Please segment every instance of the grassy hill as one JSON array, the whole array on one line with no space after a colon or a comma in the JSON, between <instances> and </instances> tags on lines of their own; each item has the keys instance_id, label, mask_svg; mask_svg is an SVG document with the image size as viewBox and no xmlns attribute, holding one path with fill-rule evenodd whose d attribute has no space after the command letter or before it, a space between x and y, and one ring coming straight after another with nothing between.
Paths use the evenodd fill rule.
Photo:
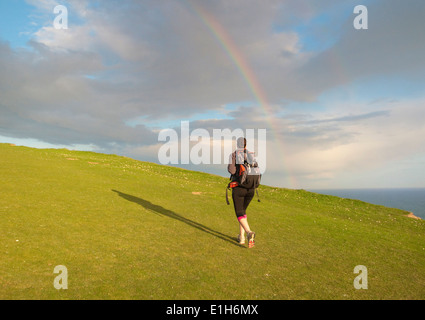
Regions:
<instances>
[{"instance_id":1,"label":"grassy hill","mask_svg":"<svg viewBox=\"0 0 425 320\"><path fill-rule=\"evenodd\" d=\"M407 212L357 201L300 191L260 186L261 203L253 201L248 211L250 225L257 234L256 248L251 249L238 245L235 239L238 227L232 206L226 206L225 197L226 178L143 162L119 156L63 150L41 150L0 144L0 299L268 299L425 299L425 221L406 218ZM368 290L356 290L353 285L354 267L362 264L368 269ZM65 265L68 271L68 290L56 290L52 284L56 276L53 272L56 265Z\"/></svg>"}]
</instances>

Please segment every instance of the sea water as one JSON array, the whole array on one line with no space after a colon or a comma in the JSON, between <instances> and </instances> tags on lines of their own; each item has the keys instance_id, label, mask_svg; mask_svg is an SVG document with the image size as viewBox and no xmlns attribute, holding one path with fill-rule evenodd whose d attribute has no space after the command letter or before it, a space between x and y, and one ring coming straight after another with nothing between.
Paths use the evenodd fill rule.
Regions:
<instances>
[{"instance_id":1,"label":"sea water","mask_svg":"<svg viewBox=\"0 0 425 320\"><path fill-rule=\"evenodd\" d=\"M309 191L322 194L331 195L343 198L360 200L366 202L374 204L381 205L388 207L401 209L412 213L416 216L425 219L425 188L402 188L398 189L394 188L395 189L333 189L307 190Z\"/></svg>"}]
</instances>

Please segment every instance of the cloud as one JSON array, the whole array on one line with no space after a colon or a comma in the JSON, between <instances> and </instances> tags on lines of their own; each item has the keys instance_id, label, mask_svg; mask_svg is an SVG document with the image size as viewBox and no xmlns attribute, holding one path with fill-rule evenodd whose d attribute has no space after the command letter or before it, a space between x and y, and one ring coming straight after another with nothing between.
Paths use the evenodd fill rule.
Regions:
<instances>
[{"instance_id":1,"label":"cloud","mask_svg":"<svg viewBox=\"0 0 425 320\"><path fill-rule=\"evenodd\" d=\"M131 103L127 103L128 108L116 88L107 83L96 83L84 77L85 73L99 72L102 68L99 56L93 53L85 52L64 52L52 51L47 47L38 43L31 43L34 51L17 54L6 45L0 45L0 68L5 71L0 78L0 88L1 134L24 138L36 138L47 142L59 144L95 144L103 146L113 143L133 144L142 143L150 143L156 139L155 135L141 125L132 128L125 126L124 119L131 114Z\"/></svg>"},{"instance_id":2,"label":"cloud","mask_svg":"<svg viewBox=\"0 0 425 320\"><path fill-rule=\"evenodd\" d=\"M421 60L425 54L425 38L421 31L424 26L423 14L425 10L425 3L421 1L411 1L408 6L405 2L398 0L372 2L368 7L369 23L369 30L357 30L353 28L352 20L346 21L340 39L330 48L320 53L310 60L293 75L296 81L304 84L304 95L313 99L325 91L337 86L346 85L358 80L367 81L374 77L379 78L383 76L393 76L416 79L418 74L422 74L425 67Z\"/></svg>"},{"instance_id":3,"label":"cloud","mask_svg":"<svg viewBox=\"0 0 425 320\"><path fill-rule=\"evenodd\" d=\"M416 158L425 152L425 144L422 137L425 132L425 126L422 120L425 115L424 98L385 105L388 111L365 114L357 116L336 117L333 121L311 120L307 122L294 122L283 139L285 143L285 162L288 166L289 170L298 180L301 185L316 187L322 186L328 183L342 187L349 187L357 175L378 170L390 164L412 158ZM394 168L393 176L387 178L387 182L391 181L393 187L399 184L400 173ZM364 179L362 187L377 186L375 181ZM347 176L351 176L351 180L347 182Z\"/></svg>"},{"instance_id":4,"label":"cloud","mask_svg":"<svg viewBox=\"0 0 425 320\"><path fill-rule=\"evenodd\" d=\"M290 184L290 175L296 176L300 186L335 180L346 172L359 172L418 155L423 149L423 125L422 96L415 99L393 94L394 86L382 80L395 77L399 82L423 84L425 45L423 33L425 4L421 1L382 0L364 1L369 9L369 30L355 30L352 26L354 1L325 0L320 2L295 0L203 1L126 1L125 5L116 1L64 1L69 10L69 30L56 30L53 26L53 9L58 3L53 0L38 1L28 0L36 9L38 29L25 49L14 49L0 41L0 135L36 139L60 145L81 144L98 146L103 150L154 161L158 148L157 129L182 120L192 119L191 128L218 129L252 128L268 130L267 179L278 185ZM332 101L326 99L326 94L332 91L355 92L354 87L360 83L369 90L357 94L363 98L340 96ZM251 89L255 80L270 104L267 108L258 101L258 93ZM221 42L210 22L218 24L233 46ZM378 85L388 94L384 97L372 92ZM241 70L237 59L243 59L250 70ZM281 150L283 159L275 159L273 150ZM293 110L294 102L306 102ZM247 80L248 72L255 76ZM209 21L201 13L208 13Z\"/></svg>"},{"instance_id":5,"label":"cloud","mask_svg":"<svg viewBox=\"0 0 425 320\"><path fill-rule=\"evenodd\" d=\"M316 120L312 120L307 122L308 124L312 124L338 122L350 122L368 119L384 116L389 116L390 112L386 110L382 111L377 111L371 112L364 114L355 115L351 115L340 117L328 119Z\"/></svg>"}]
</instances>

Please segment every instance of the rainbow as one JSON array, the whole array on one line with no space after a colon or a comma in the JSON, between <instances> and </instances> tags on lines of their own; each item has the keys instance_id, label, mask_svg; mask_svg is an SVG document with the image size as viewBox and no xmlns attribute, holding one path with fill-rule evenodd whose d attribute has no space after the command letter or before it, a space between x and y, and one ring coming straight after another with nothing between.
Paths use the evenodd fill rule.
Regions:
<instances>
[{"instance_id":1,"label":"rainbow","mask_svg":"<svg viewBox=\"0 0 425 320\"><path fill-rule=\"evenodd\" d=\"M283 146L277 134L279 127L279 125L273 121L275 119L266 94L246 58L230 36L223 27L212 14L207 11L200 5L191 0L187 0L186 2L195 14L207 28L237 68L259 105L262 109L272 129L272 139L277 143L278 147L277 154L274 155L280 159L284 159ZM297 186L297 182L287 169L290 186L293 187Z\"/></svg>"}]
</instances>

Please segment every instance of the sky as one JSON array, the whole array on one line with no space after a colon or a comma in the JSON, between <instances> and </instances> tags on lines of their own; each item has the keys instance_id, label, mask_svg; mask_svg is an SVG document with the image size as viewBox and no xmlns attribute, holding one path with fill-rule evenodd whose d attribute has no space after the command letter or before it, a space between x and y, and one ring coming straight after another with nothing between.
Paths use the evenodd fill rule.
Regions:
<instances>
[{"instance_id":1,"label":"sky","mask_svg":"<svg viewBox=\"0 0 425 320\"><path fill-rule=\"evenodd\" d=\"M267 147L260 157L265 169L262 182L266 185L297 189L380 188L425 187L425 2L421 0L165 0L98 0L0 0L0 142L43 148L64 148L122 155L140 160L159 163L158 153L167 141L158 141L161 130L174 130L180 134L182 121L189 121L190 132L201 129L213 136L214 130L255 130L254 145L265 143ZM183 168L228 176L224 160L222 164L176 164ZM353 10L358 4L367 7L366 29L355 29L354 22L359 15ZM64 26L63 12L53 11L60 4L67 9L67 29L57 27ZM198 137L189 146L211 145L212 141ZM267 139L260 139L259 130L266 129Z\"/></svg>"}]
</instances>

